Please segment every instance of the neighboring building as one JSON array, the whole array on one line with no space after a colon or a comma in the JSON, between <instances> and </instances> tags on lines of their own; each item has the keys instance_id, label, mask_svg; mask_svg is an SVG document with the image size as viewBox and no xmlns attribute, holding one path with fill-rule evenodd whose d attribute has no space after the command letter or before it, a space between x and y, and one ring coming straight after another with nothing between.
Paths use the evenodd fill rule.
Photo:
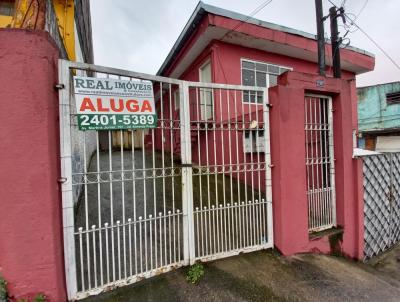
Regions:
<instances>
[{"instance_id":1,"label":"neighboring building","mask_svg":"<svg viewBox=\"0 0 400 302\"><path fill-rule=\"evenodd\" d=\"M50 35L52 41L56 44L60 54L60 58L78 62L93 63L93 49L91 23L90 6L89 0L0 0L0 30L6 31L11 29L10 35L16 34L13 30L45 31ZM83 163L83 149L82 151L83 138L81 133L77 132L74 136L73 149L72 153L75 161L80 165ZM76 196L80 193L78 188L74 188ZM92 139L92 149L95 146L94 139ZM33 48L39 48L38 42ZM32 48L32 53L36 50ZM78 74L83 72L77 71Z\"/></svg>"},{"instance_id":2,"label":"neighboring building","mask_svg":"<svg viewBox=\"0 0 400 302\"><path fill-rule=\"evenodd\" d=\"M44 30L48 32L59 48L61 58L80 62L93 63L93 51L91 25L90 4L89 0L67 0L63 1L59 0L0 0L0 28L8 28L38 30Z\"/></svg>"},{"instance_id":3,"label":"neighboring building","mask_svg":"<svg viewBox=\"0 0 400 302\"><path fill-rule=\"evenodd\" d=\"M400 152L400 82L395 82L363 87L357 89L358 101L358 117L359 125L358 144L360 148L370 150L382 152Z\"/></svg>"},{"instance_id":4,"label":"neighboring building","mask_svg":"<svg viewBox=\"0 0 400 302\"><path fill-rule=\"evenodd\" d=\"M0 221L1 236L0 241L0 275L7 279L10 300L34 300L34 296L40 292L45 294L48 301L66 301L62 257L61 202L57 201L61 193L57 181L60 177L59 107L58 92L54 85L59 83L58 59L67 59L71 61L93 63L90 5L89 0L0 0L0 97L3 109L1 113L2 126L0 140L10 146L7 153L1 152L2 170L22 171L23 177L10 173L7 177L0 175L2 185L0 189L2 197L0 204L7 212ZM72 156L77 163L82 162L82 142L78 139L73 142ZM13 185L6 184L6 177ZM45 250L45 254L40 253Z\"/></svg>"}]
</instances>

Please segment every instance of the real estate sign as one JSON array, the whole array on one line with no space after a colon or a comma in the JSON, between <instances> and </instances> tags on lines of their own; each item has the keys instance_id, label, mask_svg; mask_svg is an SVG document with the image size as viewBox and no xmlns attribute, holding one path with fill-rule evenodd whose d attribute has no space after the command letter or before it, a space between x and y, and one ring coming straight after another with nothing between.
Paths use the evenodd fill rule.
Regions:
<instances>
[{"instance_id":1,"label":"real estate sign","mask_svg":"<svg viewBox=\"0 0 400 302\"><path fill-rule=\"evenodd\" d=\"M153 86L150 81L132 80L129 81L106 78L98 78L74 76L74 89L77 115L78 119L78 126L80 130L108 130L143 128L155 128L157 123L157 117L155 108Z\"/></svg>"}]
</instances>

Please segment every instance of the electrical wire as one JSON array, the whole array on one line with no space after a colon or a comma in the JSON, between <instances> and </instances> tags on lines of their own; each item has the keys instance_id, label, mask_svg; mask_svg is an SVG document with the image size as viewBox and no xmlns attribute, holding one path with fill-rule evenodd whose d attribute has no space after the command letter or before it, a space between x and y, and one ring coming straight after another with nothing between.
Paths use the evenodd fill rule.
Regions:
<instances>
[{"instance_id":1,"label":"electrical wire","mask_svg":"<svg viewBox=\"0 0 400 302\"><path fill-rule=\"evenodd\" d=\"M355 22L357 18L358 18L365 8L368 3L369 0L366 0L363 5L359 12L355 15L351 13L344 13L345 18L350 21L350 25L344 24L343 27L347 30L343 37L347 37L348 33L353 33L357 31L358 30L362 32L383 54L389 59L396 68L400 70L400 66L382 47L364 30ZM327 0L333 5L337 8L337 5L330 0ZM345 48L350 45L350 39L347 38L349 41L344 48ZM337 49L334 50L332 61L337 51ZM354 31L350 31L353 26L357 29ZM342 2L341 8L345 4L346 0ZM352 18L349 16L351 15L355 16Z\"/></svg>"},{"instance_id":2,"label":"electrical wire","mask_svg":"<svg viewBox=\"0 0 400 302\"><path fill-rule=\"evenodd\" d=\"M378 49L392 62L395 67L400 70L400 65L384 50L371 36L356 23L349 18L349 19L355 27L363 33ZM346 13L345 12L345 16L348 17Z\"/></svg>"},{"instance_id":3,"label":"electrical wire","mask_svg":"<svg viewBox=\"0 0 400 302\"><path fill-rule=\"evenodd\" d=\"M266 1L265 1L250 13L245 20L240 21L240 23L234 27L234 28L225 33L219 40L221 41L229 34L237 29L255 15L263 9L273 1L274 0L268 0Z\"/></svg>"},{"instance_id":4,"label":"electrical wire","mask_svg":"<svg viewBox=\"0 0 400 302\"><path fill-rule=\"evenodd\" d=\"M363 11L368 3L369 0L366 0L363 6L360 10L356 16L355 20L356 19L357 19Z\"/></svg>"},{"instance_id":5,"label":"electrical wire","mask_svg":"<svg viewBox=\"0 0 400 302\"><path fill-rule=\"evenodd\" d=\"M393 64L396 68L400 70L400 65L382 48L372 37L355 22L364 10L367 5L369 0L366 0L360 10L356 15L351 13L344 13L345 18L350 21L350 25L344 24L344 26L347 30L344 36L345 38L349 32L353 33L359 30L377 47ZM327 0L336 7L337 7L331 0ZM353 26L357 29L353 31L350 30ZM352 18L349 16L353 15L354 17Z\"/></svg>"},{"instance_id":6,"label":"electrical wire","mask_svg":"<svg viewBox=\"0 0 400 302\"><path fill-rule=\"evenodd\" d=\"M243 23L247 22L247 21L258 13L273 1L274 0L269 0L265 1L256 8L249 14L245 20L239 21L241 22L232 29L227 32L219 39L217 40L221 41L229 34L239 28ZM216 51L217 57L217 58L219 61L221 70L225 80L225 82L227 82L227 78L222 64L219 56L219 51Z\"/></svg>"}]
</instances>

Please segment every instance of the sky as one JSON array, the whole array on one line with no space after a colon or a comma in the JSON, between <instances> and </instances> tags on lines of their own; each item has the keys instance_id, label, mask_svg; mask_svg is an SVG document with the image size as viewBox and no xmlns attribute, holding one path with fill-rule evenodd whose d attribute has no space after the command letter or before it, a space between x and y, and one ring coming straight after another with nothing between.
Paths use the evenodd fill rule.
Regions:
<instances>
[{"instance_id":1,"label":"sky","mask_svg":"<svg viewBox=\"0 0 400 302\"><path fill-rule=\"evenodd\" d=\"M157 72L197 5L198 0L91 0L92 26L95 64L119 68L152 74ZM396 62L400 66L400 44L399 23L400 0L348 0L344 2L345 11L353 18L358 15L356 22ZM273 0L265 8L256 14L255 18L311 33L316 35L316 28L314 0ZM360 30L352 28L348 36L351 45L368 51L375 54L376 63L374 71L357 76L357 87L396 81L400 81L400 68L396 67ZM204 0L205 3L248 15L262 4L265 0ZM330 4L328 0L323 0L324 14L327 15ZM329 20L325 24L326 37L330 37L329 26ZM329 0L338 5L342 4L343 0ZM340 26L339 30L342 36L346 30Z\"/></svg>"}]
</instances>

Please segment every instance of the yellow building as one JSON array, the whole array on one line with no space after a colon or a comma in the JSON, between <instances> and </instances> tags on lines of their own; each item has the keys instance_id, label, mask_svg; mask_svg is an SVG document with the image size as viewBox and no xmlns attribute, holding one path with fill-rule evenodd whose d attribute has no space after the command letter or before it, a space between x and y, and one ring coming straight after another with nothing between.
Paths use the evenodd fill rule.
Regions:
<instances>
[{"instance_id":1,"label":"yellow building","mask_svg":"<svg viewBox=\"0 0 400 302\"><path fill-rule=\"evenodd\" d=\"M74 61L93 63L93 52L91 26L90 7L89 0L0 0L0 28L16 28L36 30L47 30L57 44L60 50L62 58L68 59Z\"/></svg>"}]
</instances>

